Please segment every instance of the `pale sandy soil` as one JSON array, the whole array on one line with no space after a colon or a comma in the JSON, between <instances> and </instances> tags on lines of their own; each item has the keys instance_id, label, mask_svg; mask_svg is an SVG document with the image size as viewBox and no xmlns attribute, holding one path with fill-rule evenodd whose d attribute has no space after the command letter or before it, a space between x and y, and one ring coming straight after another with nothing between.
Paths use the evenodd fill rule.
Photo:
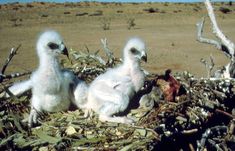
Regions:
<instances>
[{"instance_id":1,"label":"pale sandy soil","mask_svg":"<svg viewBox=\"0 0 235 151\"><path fill-rule=\"evenodd\" d=\"M0 67L2 65L11 48L16 46L22 44L19 53L12 61L7 71L8 73L15 72L22 72L35 69L38 62L35 50L35 44L38 34L48 28L57 30L64 38L67 47L76 50L81 50L85 51L85 44L94 52L102 47L100 39L106 37L108 40L109 46L114 52L116 56L121 56L121 51L127 39L134 36L141 37L146 42L148 49L148 63L143 65L145 69L153 73L161 73L170 67L173 71L182 71L187 70L198 76L206 76L206 72L204 67L200 62L200 58L208 59L211 53L215 59L216 67L225 65L228 61L224 54L217 50L212 46L200 43L196 41L196 23L207 13L203 4L122 4L110 4L106 5L98 3L55 4L47 4L33 3L27 6L26 4L1 5L0 14ZM235 41L235 5L231 6L219 3L215 6L218 23L225 34L233 41ZM103 31L101 21L105 18L111 19L111 23L110 30ZM90 15L98 10L104 11L102 16L76 16L77 13L82 13L86 12ZM127 22L128 18L135 18L136 28L129 30L127 28ZM222 6L229 8L234 11L226 15L217 10ZM205 35L214 38L210 29L208 17L205 29ZM151 7L160 9L158 13L149 13L143 10ZM19 26L13 26L14 22L10 20L17 18ZM64 14L64 12L70 12L70 14ZM42 15L48 15L48 17L42 17ZM198 11L193 10L197 7Z\"/></svg>"}]
</instances>

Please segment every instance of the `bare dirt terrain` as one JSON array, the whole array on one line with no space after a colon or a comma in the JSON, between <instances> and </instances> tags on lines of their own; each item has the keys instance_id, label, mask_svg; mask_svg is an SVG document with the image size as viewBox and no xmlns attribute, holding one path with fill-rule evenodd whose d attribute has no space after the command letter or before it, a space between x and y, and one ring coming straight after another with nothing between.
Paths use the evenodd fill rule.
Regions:
<instances>
[{"instance_id":1,"label":"bare dirt terrain","mask_svg":"<svg viewBox=\"0 0 235 151\"><path fill-rule=\"evenodd\" d=\"M202 17L207 15L205 7L203 3L191 4L152 3L134 4L108 3L67 3L63 4L49 3L42 3L20 4L22 3L0 5L0 16L1 20L0 25L0 64L2 65L11 48L22 44L18 56L14 58L6 72L22 72L35 69L38 62L35 50L35 42L40 32L46 29L55 29L63 36L68 48L75 50L85 50L85 44L90 50L94 52L99 49L103 50L100 39L106 37L108 40L109 46L114 52L116 57L121 56L121 51L127 39L134 36L138 36L145 40L148 48L148 63L143 65L145 69L153 73L160 73L169 68L175 71L182 71L187 70L197 76L206 76L206 71L200 60L202 58L208 59L210 54L214 55L216 67L225 65L228 61L224 54L217 50L212 46L200 43L196 41L196 24ZM217 18L219 25L225 34L233 41L235 41L235 6L229 6L225 4L218 3L214 5ZM214 38L211 31L209 21L207 21L204 33L206 36ZM136 26L128 31L128 25L127 21L131 18L135 19ZM225 14L219 11L220 6L228 7L232 12ZM110 30L103 30L102 23L105 20L110 20L104 22L110 22ZM151 9L148 11L145 9Z\"/></svg>"}]
</instances>

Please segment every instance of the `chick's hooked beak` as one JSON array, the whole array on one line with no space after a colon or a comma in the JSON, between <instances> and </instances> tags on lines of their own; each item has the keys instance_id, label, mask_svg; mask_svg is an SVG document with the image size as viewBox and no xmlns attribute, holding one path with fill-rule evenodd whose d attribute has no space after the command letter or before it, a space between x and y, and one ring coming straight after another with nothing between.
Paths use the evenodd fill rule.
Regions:
<instances>
[{"instance_id":1,"label":"chick's hooked beak","mask_svg":"<svg viewBox=\"0 0 235 151\"><path fill-rule=\"evenodd\" d=\"M142 60L145 62L147 62L147 54L144 52L141 57L141 61Z\"/></svg>"},{"instance_id":2,"label":"chick's hooked beak","mask_svg":"<svg viewBox=\"0 0 235 151\"><path fill-rule=\"evenodd\" d=\"M66 46L62 43L62 44L59 45L59 48L61 52L61 54L66 55L68 58L69 60L69 56L68 51Z\"/></svg>"},{"instance_id":3,"label":"chick's hooked beak","mask_svg":"<svg viewBox=\"0 0 235 151\"><path fill-rule=\"evenodd\" d=\"M69 56L68 51L66 47L64 47L63 51L62 49L62 54L67 56L69 59Z\"/></svg>"},{"instance_id":4,"label":"chick's hooked beak","mask_svg":"<svg viewBox=\"0 0 235 151\"><path fill-rule=\"evenodd\" d=\"M63 45L62 48L63 46L61 54L66 55L71 64L72 64L72 60L70 59L68 51L66 46Z\"/></svg>"}]
</instances>

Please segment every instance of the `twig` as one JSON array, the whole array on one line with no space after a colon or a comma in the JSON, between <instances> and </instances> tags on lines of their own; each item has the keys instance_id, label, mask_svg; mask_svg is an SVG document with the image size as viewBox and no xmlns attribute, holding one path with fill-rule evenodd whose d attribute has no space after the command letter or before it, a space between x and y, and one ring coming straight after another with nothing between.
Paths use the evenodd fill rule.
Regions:
<instances>
[{"instance_id":1,"label":"twig","mask_svg":"<svg viewBox=\"0 0 235 151\"><path fill-rule=\"evenodd\" d=\"M3 66L1 70L1 74L4 74L7 67L10 62L14 56L15 54L16 56L17 52L21 46L21 44L17 46L19 47L15 48L17 49L13 48L11 49L10 53Z\"/></svg>"},{"instance_id":2,"label":"twig","mask_svg":"<svg viewBox=\"0 0 235 151\"><path fill-rule=\"evenodd\" d=\"M108 58L107 62L105 63L108 64L113 64L115 58L114 57L113 53L108 47L107 39L105 38L100 40L102 41L101 42L103 45L105 53Z\"/></svg>"},{"instance_id":3,"label":"twig","mask_svg":"<svg viewBox=\"0 0 235 151\"><path fill-rule=\"evenodd\" d=\"M103 45L105 53L106 54L108 58L114 58L112 51L108 48L108 46L107 39L105 38L100 40L102 41L101 42Z\"/></svg>"},{"instance_id":4,"label":"twig","mask_svg":"<svg viewBox=\"0 0 235 151\"><path fill-rule=\"evenodd\" d=\"M208 139L208 142L215 148L216 148L217 151L223 151L223 148L222 150L218 144L216 144L216 142L214 140L210 139Z\"/></svg>"},{"instance_id":5,"label":"twig","mask_svg":"<svg viewBox=\"0 0 235 151\"><path fill-rule=\"evenodd\" d=\"M153 130L153 129L139 126L134 125L130 125L130 127L138 129L142 129L152 132L154 136L154 138L158 140L159 141L160 141L159 134Z\"/></svg>"},{"instance_id":6,"label":"twig","mask_svg":"<svg viewBox=\"0 0 235 151\"><path fill-rule=\"evenodd\" d=\"M92 54L88 54L81 53L77 54L73 54L76 60L83 59L81 58L86 59L92 59L98 61L100 64L105 65L106 63L100 56Z\"/></svg>"},{"instance_id":7,"label":"twig","mask_svg":"<svg viewBox=\"0 0 235 151\"><path fill-rule=\"evenodd\" d=\"M207 140L213 135L217 136L223 134L225 132L227 132L227 128L228 130L227 126L215 126L211 128L208 128L202 135L202 137L199 143L199 140L197 143L197 151L203 151L205 147Z\"/></svg>"},{"instance_id":8,"label":"twig","mask_svg":"<svg viewBox=\"0 0 235 151\"><path fill-rule=\"evenodd\" d=\"M0 73L0 77L2 77L2 81L0 81L1 82L6 79L10 79L19 77L31 74L31 72L25 72L23 73L14 73L7 75L5 75Z\"/></svg>"},{"instance_id":9,"label":"twig","mask_svg":"<svg viewBox=\"0 0 235 151\"><path fill-rule=\"evenodd\" d=\"M211 90L215 95L221 99L225 99L226 98L226 94L217 90Z\"/></svg>"},{"instance_id":10,"label":"twig","mask_svg":"<svg viewBox=\"0 0 235 151\"><path fill-rule=\"evenodd\" d=\"M21 46L21 44L16 48L12 48L9 55L4 64L1 70L0 75L0 83L2 83L5 79L9 79L7 80L14 78L30 74L32 72L18 73L14 73L7 75L4 74L6 70L6 69L8 66L13 57L17 54L17 52ZM7 94L15 99L17 99L16 96L13 95L8 89L8 88L3 85L2 85L4 89L5 92L1 92L1 95L5 96L3 95Z\"/></svg>"},{"instance_id":11,"label":"twig","mask_svg":"<svg viewBox=\"0 0 235 151\"><path fill-rule=\"evenodd\" d=\"M7 93L10 97L11 98L15 99L13 100L18 100L17 96L14 95L8 88L9 87L5 87L5 86L1 84L4 89L4 90L5 91L0 94L2 99L5 98L5 97ZM2 97L2 95L3 95L3 96Z\"/></svg>"},{"instance_id":12,"label":"twig","mask_svg":"<svg viewBox=\"0 0 235 151\"><path fill-rule=\"evenodd\" d=\"M80 146L76 146L78 147L73 147L73 150L88 150L92 151L99 150L117 150L117 148L115 147L106 147L108 148L104 147L103 148L101 147L90 147Z\"/></svg>"},{"instance_id":13,"label":"twig","mask_svg":"<svg viewBox=\"0 0 235 151\"><path fill-rule=\"evenodd\" d=\"M235 116L225 111L219 110L221 109L216 109L215 112L225 115L230 118L233 119L235 119Z\"/></svg>"},{"instance_id":14,"label":"twig","mask_svg":"<svg viewBox=\"0 0 235 151\"><path fill-rule=\"evenodd\" d=\"M10 53L3 66L0 73L0 83L5 79L5 75L4 74L7 67L10 62L14 56L14 54L15 56L17 52L21 46L20 44L16 49L14 48L11 49Z\"/></svg>"},{"instance_id":15,"label":"twig","mask_svg":"<svg viewBox=\"0 0 235 151\"><path fill-rule=\"evenodd\" d=\"M204 64L207 71L207 77L210 78L212 74L211 73L213 69L215 64L214 65L214 60L212 54L210 56L210 63L209 63L204 59L203 58L199 61L202 61L200 62Z\"/></svg>"},{"instance_id":16,"label":"twig","mask_svg":"<svg viewBox=\"0 0 235 151\"><path fill-rule=\"evenodd\" d=\"M188 135L193 134L198 132L198 129L196 128L188 130L184 130L183 129L182 134Z\"/></svg>"},{"instance_id":17,"label":"twig","mask_svg":"<svg viewBox=\"0 0 235 151\"><path fill-rule=\"evenodd\" d=\"M192 144L190 143L189 142L189 147L191 151L195 151L195 150Z\"/></svg>"},{"instance_id":18,"label":"twig","mask_svg":"<svg viewBox=\"0 0 235 151\"><path fill-rule=\"evenodd\" d=\"M183 105L183 104L191 102L190 100L187 100L176 104L175 108L176 107Z\"/></svg>"}]
</instances>

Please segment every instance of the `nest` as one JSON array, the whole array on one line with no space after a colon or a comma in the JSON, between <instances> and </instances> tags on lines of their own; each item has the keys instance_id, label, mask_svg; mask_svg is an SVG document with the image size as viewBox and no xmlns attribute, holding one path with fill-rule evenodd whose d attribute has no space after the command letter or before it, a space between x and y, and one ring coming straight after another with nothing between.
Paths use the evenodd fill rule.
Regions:
<instances>
[{"instance_id":1,"label":"nest","mask_svg":"<svg viewBox=\"0 0 235 151\"><path fill-rule=\"evenodd\" d=\"M0 137L1 135L0 146L1 150L60 150L64 149L79 150L181 150L235 150L235 139L234 135L235 119L234 111L235 103L235 81L232 79L214 79L210 78L206 79L202 78L200 79L194 78L189 72L182 72L174 75L186 92L182 95L175 96L174 101L166 101L161 91L161 87L150 85L156 76L147 76L146 85L143 89L144 94L149 102L139 105L138 102L140 97L134 98L131 102L137 103L136 108L130 108L127 116L131 116L135 121L135 125L129 125L105 122L105 123L100 122L96 114L87 119L83 116L84 112L79 109L73 111L61 112L43 115L42 116L39 126L29 129L24 121L28 114L30 109L30 101L31 93L28 92L19 97L13 97L6 99L1 98L0 111ZM98 75L106 71L107 68L112 67L121 60L117 59L110 53L108 61L104 61L97 53L94 54L77 52L71 50L70 53L76 62L73 66L69 66L74 72L87 81L91 81ZM7 78L7 82L3 80L2 85L7 85L10 82ZM67 61L62 61L64 66L70 65ZM7 91L6 87L2 86L1 92Z\"/></svg>"}]
</instances>

